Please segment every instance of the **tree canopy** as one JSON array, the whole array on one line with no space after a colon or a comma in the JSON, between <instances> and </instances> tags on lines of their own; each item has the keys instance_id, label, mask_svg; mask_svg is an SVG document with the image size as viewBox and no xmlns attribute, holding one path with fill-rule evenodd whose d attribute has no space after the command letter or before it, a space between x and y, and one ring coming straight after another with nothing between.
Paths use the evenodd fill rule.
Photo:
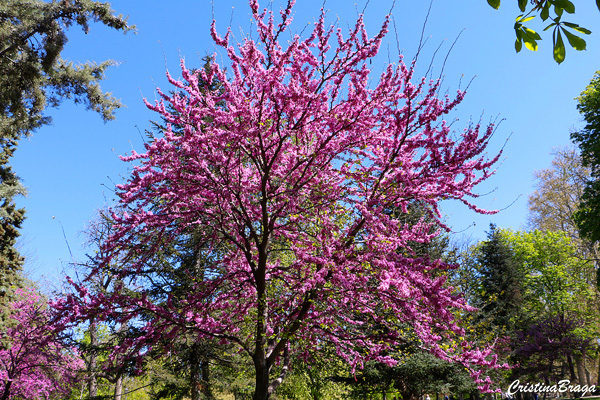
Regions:
<instances>
[{"instance_id":1,"label":"tree canopy","mask_svg":"<svg viewBox=\"0 0 600 400\"><path fill-rule=\"evenodd\" d=\"M581 129L572 133L571 138L579 147L583 165L589 168L591 176L587 181L580 201L579 208L575 215L576 221L582 236L594 242L600 241L600 207L600 72L596 72L590 83L578 98L578 110L581 114L585 122L585 126Z\"/></svg>"}]
</instances>

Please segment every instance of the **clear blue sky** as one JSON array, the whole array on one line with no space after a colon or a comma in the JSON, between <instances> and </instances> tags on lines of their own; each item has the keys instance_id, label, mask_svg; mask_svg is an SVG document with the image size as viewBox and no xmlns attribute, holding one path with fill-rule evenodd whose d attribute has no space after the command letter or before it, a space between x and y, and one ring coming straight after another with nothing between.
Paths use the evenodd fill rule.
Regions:
<instances>
[{"instance_id":1,"label":"clear blue sky","mask_svg":"<svg viewBox=\"0 0 600 400\"><path fill-rule=\"evenodd\" d=\"M112 1L113 8L137 25L137 33L125 35L94 25L88 35L74 29L69 32L69 39L64 56L78 62L112 59L120 64L110 69L103 85L127 106L117 112L115 121L104 124L97 114L67 102L58 109L49 110L55 121L21 142L12 164L30 193L18 202L28 210L19 246L26 258L26 271L30 277L52 286L58 282L68 262L84 259L86 237L84 231L98 209L114 204L113 186L125 179L129 167L117 157L134 149L142 151L143 132L156 117L142 104L142 98L154 99L156 86L169 89L164 75L167 68L174 76L179 74L179 58L184 57L189 67L199 66L203 56L216 50L209 36L209 25L212 19L212 2L199 0L144 1ZM515 1L505 1L500 11L491 9L485 0L434 0L425 35L427 43L419 61L419 69L425 72L435 48L444 44L433 64L438 73L451 42L463 31L447 60L444 72L444 85L451 93L474 78L465 101L449 119L458 118L454 126L459 130L472 119L485 121L503 119L489 148L490 155L504 146L504 154L494 177L478 189L480 193L489 193L476 202L486 209L506 209L495 216L480 216L458 204L445 205L449 222L455 231L474 240L483 238L490 222L506 228L521 229L526 228L528 195L534 190L533 172L549 166L553 147L569 145L569 132L582 124L573 101L600 67L600 15L592 2L578 1L575 21L593 31L585 53L568 49L566 62L559 66L552 61L550 36L543 40L537 53L526 51L515 55L513 24L517 11ZM397 0L394 12L400 46L408 60L414 56L428 6L428 1ZM248 4L245 0L214 0L214 12L218 28L222 33L230 23L237 41L250 31ZM338 18L342 27L350 25L364 4L363 0L354 3L341 0L328 0L326 6L332 19ZM322 1L299 0L295 10L295 29L299 31L316 17ZM388 0L371 0L366 12L367 28L374 34L392 3ZM396 54L396 40L392 29L373 68L379 69ZM281 3L275 0L274 9Z\"/></svg>"}]
</instances>

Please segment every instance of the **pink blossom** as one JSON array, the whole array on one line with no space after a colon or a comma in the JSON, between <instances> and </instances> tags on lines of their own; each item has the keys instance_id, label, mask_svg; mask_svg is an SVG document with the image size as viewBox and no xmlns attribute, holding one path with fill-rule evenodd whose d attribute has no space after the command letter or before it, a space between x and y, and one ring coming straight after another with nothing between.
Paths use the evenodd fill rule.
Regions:
<instances>
[{"instance_id":1,"label":"pink blossom","mask_svg":"<svg viewBox=\"0 0 600 400\"><path fill-rule=\"evenodd\" d=\"M60 334L64 326L53 319L43 300L33 289L18 289L16 295L18 299L10 305L11 312L8 323L8 329L0 334L0 398L8 400L13 399L20 399L47 398L51 396L68 394L77 378L77 372L83 368L83 362L75 350L62 344Z\"/></svg>"}]
</instances>

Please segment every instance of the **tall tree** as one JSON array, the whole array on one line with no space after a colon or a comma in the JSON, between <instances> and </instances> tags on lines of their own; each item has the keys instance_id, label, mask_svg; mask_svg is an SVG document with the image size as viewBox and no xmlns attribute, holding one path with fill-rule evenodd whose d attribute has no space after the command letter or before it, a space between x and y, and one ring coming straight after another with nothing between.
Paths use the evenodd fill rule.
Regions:
<instances>
[{"instance_id":1,"label":"tall tree","mask_svg":"<svg viewBox=\"0 0 600 400\"><path fill-rule=\"evenodd\" d=\"M586 185L584 191L578 211L575 216L582 236L594 242L600 241L600 205L600 70L594 76L590 83L578 98L578 110L582 115L585 122L583 129L573 132L570 137L579 147L583 165L590 169L591 176Z\"/></svg>"},{"instance_id":2,"label":"tall tree","mask_svg":"<svg viewBox=\"0 0 600 400\"><path fill-rule=\"evenodd\" d=\"M440 261L412 256L409 242L428 242L435 236L429 223L408 224L388 214L394 206L405 211L412 202L427 204L436 224L443 227L437 203L442 199L456 199L481 212L469 200L476 185L491 174L490 169L497 158L483 155L494 127L469 126L457 136L441 118L460 102L465 94L460 91L455 99L437 98L440 82L412 84L413 70L401 62L387 67L376 82L366 65L376 54L388 28L388 18L374 38L368 36L361 16L346 37L334 27L327 27L323 10L308 38L293 37L285 48L278 42L290 25L293 0L281 13L280 23L254 0L249 1L257 32L257 41L247 38L236 49L217 34L214 22L211 31L215 43L227 50L229 75L215 62L208 71L198 71L202 80L209 83L216 79L224 85L222 93L198 90L198 77L182 66L183 82L168 78L185 95L161 93L162 101L150 106L174 126L184 127L183 136L167 126L164 136L147 145L147 152L123 158L140 162L129 181L118 188L124 212L115 214L116 232L105 244L102 264L120 266L119 276L132 282L160 255L162 246L172 246L200 225L208 228L200 231L203 256L214 261L185 299L174 306L167 294L165 303L158 305L146 298L122 293L96 297L82 289L79 297L66 300L85 303L75 309L105 315L124 311L134 320L139 313L152 313L157 317L140 328L144 334L125 343L142 353L158 339L175 337L185 328L193 327L199 337L211 337L237 345L253 362L255 373L255 399L267 399L285 377L292 354L309 353L326 341L335 346L337 354L355 368L369 360L396 363L386 352L404 340L399 325L410 325L425 347L437 356L457 360L470 368L483 390L490 384L475 369L497 366L491 351L472 348L467 342L447 350L440 345L441 339L461 333L451 311L470 308L445 285L446 277L436 273L446 265ZM281 254L290 255L290 262L281 262ZM378 327L365 333L365 324ZM178 112L169 113L167 103Z\"/></svg>"},{"instance_id":3,"label":"tall tree","mask_svg":"<svg viewBox=\"0 0 600 400\"><path fill-rule=\"evenodd\" d=\"M137 281L145 280L143 285L130 285L123 287L123 280L115 279L115 265L98 265L97 261L102 258L102 245L113 232L113 221L108 213L101 211L97 220L92 223L88 232L89 243L96 256L89 256L89 262L78 265L85 272L99 268L94 277L86 282L86 287L91 291L97 293L105 293L121 285L120 289L134 292L158 305L164 304L169 299L174 307L178 307L180 301L185 300L189 292L194 290L194 282L204 280L204 273L210 269L211 260L204 257L201 251L203 247L201 235L194 233L194 230L203 230L202 226L183 232L179 238L160 249L161 255L154 257L144 270L138 272ZM209 362L217 360L213 365L221 364L226 357L219 357L225 348L215 341L197 337L193 332L183 332L177 339L162 340L154 345L152 350L146 359L154 366L168 358L166 362L152 373L152 380L159 383L152 386L161 387L157 395L196 400L202 398L212 398ZM90 316L88 332L90 337L90 342L86 350L88 364L91 373L89 377L89 395L94 396L94 375L98 374L107 379L112 378L105 372L109 370L118 371L119 366L98 365L94 367L98 347L106 347L108 342L116 343L121 339L137 334L134 326L131 330L124 329L103 343L94 343L96 321L96 317ZM167 130L168 121L163 120L159 122L151 122L153 129L147 131L148 140L153 141ZM217 92L221 90L218 80L213 80L209 86L199 78L196 89ZM183 125L170 124L170 133L184 135ZM144 313L138 317L142 320L152 320L154 316L150 313ZM203 69L210 70L211 57L205 57ZM114 322L122 319L116 315L110 323L116 330L122 329ZM159 207L160 198L156 198L155 207ZM177 113L176 109L169 107L170 112ZM179 89L171 94L182 94ZM122 380L117 379L117 388Z\"/></svg>"},{"instance_id":4,"label":"tall tree","mask_svg":"<svg viewBox=\"0 0 600 400\"><path fill-rule=\"evenodd\" d=\"M502 231L492 224L488 233L488 240L479 245L476 252L476 259L479 266L478 271L480 275L481 287L480 297L478 306L481 307L481 316L490 322L492 330L500 336L510 334L515 323L519 316L522 302L525 298L523 283L525 275Z\"/></svg>"},{"instance_id":5,"label":"tall tree","mask_svg":"<svg viewBox=\"0 0 600 400\"><path fill-rule=\"evenodd\" d=\"M99 113L105 121L113 118L115 109L121 105L110 93L103 93L99 86L106 69L113 62L107 61L100 64L88 63L77 66L60 56L67 41L66 30L73 25L79 26L87 33L90 22L98 22L120 31L133 29L122 16L116 16L108 3L90 0L56 0L49 2L41 0L5 0L0 3L0 302L5 295L11 283L15 282L23 260L14 246L24 217L24 210L15 206L14 197L24 192L19 180L10 166L10 160L20 139L49 122L50 118L45 111L48 106L56 106L64 99L71 99Z\"/></svg>"},{"instance_id":6,"label":"tall tree","mask_svg":"<svg viewBox=\"0 0 600 400\"><path fill-rule=\"evenodd\" d=\"M581 258L592 259L597 258L595 246L587 240L581 238L577 224L576 215L587 183L590 177L590 168L583 166L581 158L575 149L565 148L555 150L551 168L540 170L535 173L536 183L536 190L529 198L529 223L531 228L543 231L565 232L577 246Z\"/></svg>"},{"instance_id":7,"label":"tall tree","mask_svg":"<svg viewBox=\"0 0 600 400\"><path fill-rule=\"evenodd\" d=\"M571 239L563 232L541 231L536 230L531 232L516 232L504 231L504 236L522 267L525 274L523 282L526 289L533 296L527 296L527 302L522 305L528 308L532 315L540 316L545 315L553 316L555 314L566 316L576 320L583 320L590 323L597 329L596 306L597 290L588 270L593 269L592 263L577 256L575 247Z\"/></svg>"},{"instance_id":8,"label":"tall tree","mask_svg":"<svg viewBox=\"0 0 600 400\"><path fill-rule=\"evenodd\" d=\"M536 172L537 190L529 197L530 223L531 228L543 231L563 232L567 234L576 248L578 257L587 260L598 260L598 245L580 234L579 224L582 211L580 205L584 197L585 188L590 180L590 168L583 165L580 155L573 149L565 148L556 151L551 168L541 170ZM600 270L596 267L596 271L590 269L590 273L600 288Z\"/></svg>"},{"instance_id":9,"label":"tall tree","mask_svg":"<svg viewBox=\"0 0 600 400\"><path fill-rule=\"evenodd\" d=\"M148 276L147 284L136 290L158 304L164 303L168 295L175 304L186 298L188 292L194 289L194 283L205 279L204 274L211 269L212 260L204 256L201 250L205 247L201 235L193 231L204 229L201 225L188 232L183 233L178 241L162 248L162 257L156 258L156 262L145 272L139 272ZM162 370L169 375L167 365L171 367L170 374L183 379L171 379L172 384L164 386L162 393L180 397L188 396L193 400L213 398L210 379L210 363L217 365L223 364L223 360L229 358L221 356L225 348L214 340L200 339L192 333L184 334L173 342L166 341L160 346L155 346L154 357L160 357L168 353L170 361ZM217 78L209 83L202 80L197 70L191 70L198 77L196 89L220 94L223 89ZM167 131L169 122L164 119L160 122L152 122L154 129L147 132L149 140L153 141ZM176 124L170 124L170 132L177 135L184 135L184 127ZM202 68L208 72L213 61L212 57L206 56ZM175 114L179 112L174 108L169 106L169 112ZM181 89L172 93L181 95ZM144 318L153 318L151 313ZM160 202L159 198L155 201ZM162 379L159 375L158 380Z\"/></svg>"},{"instance_id":10,"label":"tall tree","mask_svg":"<svg viewBox=\"0 0 600 400\"><path fill-rule=\"evenodd\" d=\"M558 336L564 334L565 338L575 335L587 343L586 350L598 350L594 340L600 335L600 320L598 316L599 293L595 284L593 263L578 256L574 243L564 232L536 231L529 232L504 232L506 238L526 273L524 281L524 286L528 295L522 305L525 314L529 316L529 323L534 331L550 323L550 325L564 327L556 330ZM573 360L571 353L564 353L566 358L560 360L571 375L571 379L577 379L580 384L589 384L586 362L588 366L594 363L591 354L579 351ZM565 327L575 325L575 330Z\"/></svg>"}]
</instances>

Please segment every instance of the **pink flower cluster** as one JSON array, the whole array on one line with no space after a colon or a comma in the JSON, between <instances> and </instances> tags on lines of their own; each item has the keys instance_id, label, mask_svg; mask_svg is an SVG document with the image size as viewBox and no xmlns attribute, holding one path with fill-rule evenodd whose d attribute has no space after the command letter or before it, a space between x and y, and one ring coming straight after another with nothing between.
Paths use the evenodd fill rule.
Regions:
<instances>
[{"instance_id":1,"label":"pink flower cluster","mask_svg":"<svg viewBox=\"0 0 600 400\"><path fill-rule=\"evenodd\" d=\"M0 400L21 399L48 398L53 395L69 393L76 378L78 371L83 368L83 362L74 349L64 346L60 339L60 334L64 326L53 322L45 303L33 289L19 289L16 294L19 299L10 305L11 312L6 331L0 333Z\"/></svg>"}]
</instances>

